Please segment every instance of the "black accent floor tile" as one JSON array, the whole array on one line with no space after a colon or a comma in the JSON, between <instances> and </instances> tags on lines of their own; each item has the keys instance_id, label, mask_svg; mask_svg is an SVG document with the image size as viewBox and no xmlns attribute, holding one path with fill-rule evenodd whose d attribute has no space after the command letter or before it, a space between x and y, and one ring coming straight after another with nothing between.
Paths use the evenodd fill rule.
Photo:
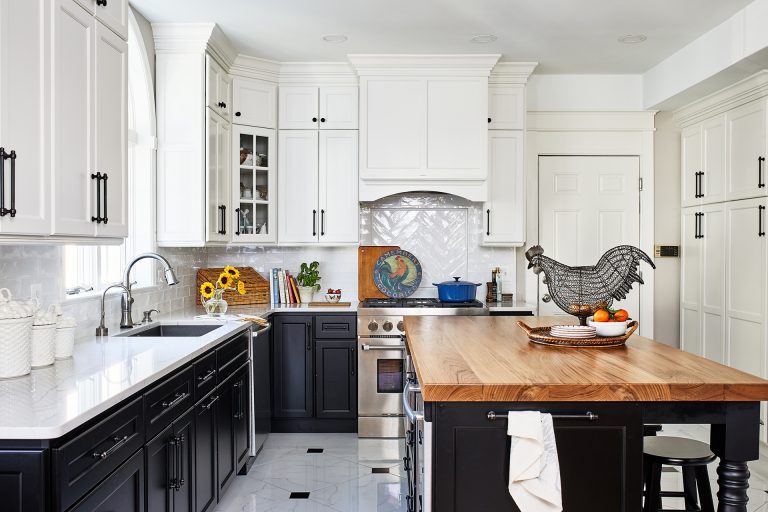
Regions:
<instances>
[{"instance_id":1,"label":"black accent floor tile","mask_svg":"<svg viewBox=\"0 0 768 512\"><path fill-rule=\"evenodd\" d=\"M308 499L310 494L310 492L291 492L289 498L290 499Z\"/></svg>"},{"instance_id":2,"label":"black accent floor tile","mask_svg":"<svg viewBox=\"0 0 768 512\"><path fill-rule=\"evenodd\" d=\"M307 451L308 454L314 454L323 453L324 449L320 448L311 448L307 449Z\"/></svg>"},{"instance_id":3,"label":"black accent floor tile","mask_svg":"<svg viewBox=\"0 0 768 512\"><path fill-rule=\"evenodd\" d=\"M376 468L372 468L372 473L375 474L381 474L385 473L388 474L390 473L389 468L385 468L377 467Z\"/></svg>"}]
</instances>

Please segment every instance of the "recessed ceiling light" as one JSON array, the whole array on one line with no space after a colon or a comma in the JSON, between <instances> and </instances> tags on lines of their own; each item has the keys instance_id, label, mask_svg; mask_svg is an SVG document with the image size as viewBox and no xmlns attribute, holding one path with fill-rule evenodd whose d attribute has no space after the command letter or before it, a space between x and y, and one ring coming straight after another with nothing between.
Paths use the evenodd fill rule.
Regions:
<instances>
[{"instance_id":1,"label":"recessed ceiling light","mask_svg":"<svg viewBox=\"0 0 768 512\"><path fill-rule=\"evenodd\" d=\"M329 43L342 43L347 41L348 40L347 36L346 36L342 34L328 34L330 35L326 35L322 36L322 40Z\"/></svg>"},{"instance_id":2,"label":"recessed ceiling light","mask_svg":"<svg viewBox=\"0 0 768 512\"><path fill-rule=\"evenodd\" d=\"M476 35L471 38L472 43L479 43L484 44L493 42L497 40L497 36L492 34L483 34L479 35Z\"/></svg>"},{"instance_id":3,"label":"recessed ceiling light","mask_svg":"<svg viewBox=\"0 0 768 512\"><path fill-rule=\"evenodd\" d=\"M647 40L647 36L643 34L628 34L618 38L618 41L625 44L636 44L641 43Z\"/></svg>"}]
</instances>

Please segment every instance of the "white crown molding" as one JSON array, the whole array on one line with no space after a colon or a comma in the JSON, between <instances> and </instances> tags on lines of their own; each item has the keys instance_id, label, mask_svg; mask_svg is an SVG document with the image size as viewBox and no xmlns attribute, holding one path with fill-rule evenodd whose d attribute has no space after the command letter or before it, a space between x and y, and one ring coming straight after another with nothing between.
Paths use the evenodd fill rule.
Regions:
<instances>
[{"instance_id":1,"label":"white crown molding","mask_svg":"<svg viewBox=\"0 0 768 512\"><path fill-rule=\"evenodd\" d=\"M358 84L358 77L353 67L347 62L283 62L280 67L280 71L279 80L281 84L297 85L306 83L319 85L334 84L350 84L354 85Z\"/></svg>"},{"instance_id":2,"label":"white crown molding","mask_svg":"<svg viewBox=\"0 0 768 512\"><path fill-rule=\"evenodd\" d=\"M208 52L224 66L228 68L232 65L237 54L233 47L224 33L215 23L153 23L152 27L156 53L171 53Z\"/></svg>"},{"instance_id":3,"label":"white crown molding","mask_svg":"<svg viewBox=\"0 0 768 512\"><path fill-rule=\"evenodd\" d=\"M229 70L232 75L247 78L262 80L277 83L279 82L279 78L281 63L276 61L239 54L235 58L233 63Z\"/></svg>"},{"instance_id":4,"label":"white crown molding","mask_svg":"<svg viewBox=\"0 0 768 512\"><path fill-rule=\"evenodd\" d=\"M757 73L732 85L698 100L675 111L674 118L681 127L689 126L712 116L720 114L749 102L768 96L768 70L762 70Z\"/></svg>"},{"instance_id":5,"label":"white crown molding","mask_svg":"<svg viewBox=\"0 0 768 512\"><path fill-rule=\"evenodd\" d=\"M488 77L501 55L497 54L472 54L462 55L458 54L438 55L416 54L348 54L348 59L359 76L372 75L407 76L438 76L443 75Z\"/></svg>"},{"instance_id":6,"label":"white crown molding","mask_svg":"<svg viewBox=\"0 0 768 512\"><path fill-rule=\"evenodd\" d=\"M605 111L594 111L588 112L580 111L531 111L527 112L526 126L528 131L544 132L548 131L563 132L600 132L609 131L613 132L626 131L636 132L641 131L651 132L655 130L654 118L657 111L631 111L627 112Z\"/></svg>"},{"instance_id":7,"label":"white crown molding","mask_svg":"<svg viewBox=\"0 0 768 512\"><path fill-rule=\"evenodd\" d=\"M538 65L538 62L498 62L491 71L489 78L489 84L526 84L530 76Z\"/></svg>"}]
</instances>

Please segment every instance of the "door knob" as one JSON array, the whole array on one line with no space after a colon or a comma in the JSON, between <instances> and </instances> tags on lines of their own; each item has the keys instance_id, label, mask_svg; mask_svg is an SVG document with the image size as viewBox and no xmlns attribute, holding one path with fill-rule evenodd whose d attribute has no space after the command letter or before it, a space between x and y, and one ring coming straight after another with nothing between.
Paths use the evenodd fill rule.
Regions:
<instances>
[{"instance_id":1,"label":"door knob","mask_svg":"<svg viewBox=\"0 0 768 512\"><path fill-rule=\"evenodd\" d=\"M549 303L551 300L551 296L548 294L544 294L542 298L542 301L546 303Z\"/></svg>"}]
</instances>

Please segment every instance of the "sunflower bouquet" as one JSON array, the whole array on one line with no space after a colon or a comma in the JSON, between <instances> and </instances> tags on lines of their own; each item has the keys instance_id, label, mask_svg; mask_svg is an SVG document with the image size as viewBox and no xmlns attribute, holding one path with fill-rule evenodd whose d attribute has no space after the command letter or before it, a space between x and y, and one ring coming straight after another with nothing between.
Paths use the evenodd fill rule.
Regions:
<instances>
[{"instance_id":1,"label":"sunflower bouquet","mask_svg":"<svg viewBox=\"0 0 768 512\"><path fill-rule=\"evenodd\" d=\"M241 295L246 293L245 283L240 280L240 273L234 266L226 266L219 276L215 284L209 282L205 282L200 286L201 301L208 315L216 317L226 314L228 306L227 302L223 298L223 293L229 290L235 291Z\"/></svg>"}]
</instances>

